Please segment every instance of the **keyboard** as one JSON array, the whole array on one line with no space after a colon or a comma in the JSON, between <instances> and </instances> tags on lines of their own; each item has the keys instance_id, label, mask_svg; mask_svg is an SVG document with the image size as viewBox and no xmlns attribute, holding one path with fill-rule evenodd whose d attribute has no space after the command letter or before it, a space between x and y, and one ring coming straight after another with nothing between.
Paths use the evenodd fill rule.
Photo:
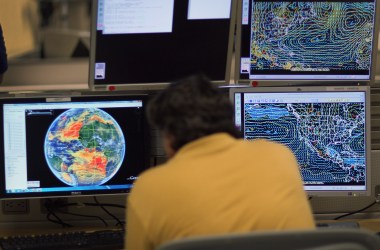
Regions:
<instances>
[{"instance_id":1,"label":"keyboard","mask_svg":"<svg viewBox=\"0 0 380 250\"><path fill-rule=\"evenodd\" d=\"M124 238L125 232L121 229L119 230L84 231L57 233L26 235L11 236L5 237L0 237L0 245L2 250L52 250L77 250L81 249L92 250L108 249L106 250L120 249L124 249Z\"/></svg>"}]
</instances>

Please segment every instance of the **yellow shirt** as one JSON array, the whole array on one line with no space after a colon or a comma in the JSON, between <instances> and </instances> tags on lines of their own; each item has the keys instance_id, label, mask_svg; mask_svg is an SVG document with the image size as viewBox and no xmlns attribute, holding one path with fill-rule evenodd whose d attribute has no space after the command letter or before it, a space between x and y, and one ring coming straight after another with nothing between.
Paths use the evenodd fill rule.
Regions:
<instances>
[{"instance_id":1,"label":"yellow shirt","mask_svg":"<svg viewBox=\"0 0 380 250\"><path fill-rule=\"evenodd\" d=\"M296 160L291 151L286 147L276 143L263 140L250 141L237 140L224 133L220 133L205 137L190 143L181 148L173 158L163 165L149 170L143 173L136 182L128 198L127 211L126 246L128 250L144 250L153 249L165 242L189 236L193 236L262 230L307 229L314 228L314 219L306 196Z\"/></svg>"}]
</instances>

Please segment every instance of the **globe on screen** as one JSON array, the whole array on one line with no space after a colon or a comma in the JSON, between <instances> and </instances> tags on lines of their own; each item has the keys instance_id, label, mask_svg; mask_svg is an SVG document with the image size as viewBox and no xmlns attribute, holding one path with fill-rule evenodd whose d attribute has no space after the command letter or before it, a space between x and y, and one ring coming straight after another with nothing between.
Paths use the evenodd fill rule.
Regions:
<instances>
[{"instance_id":1,"label":"globe on screen","mask_svg":"<svg viewBox=\"0 0 380 250\"><path fill-rule=\"evenodd\" d=\"M44 143L45 158L50 169L59 180L66 184L73 186L79 186L102 185L112 178L118 171L122 163L125 153L125 140L121 129L116 120L103 110L95 108L74 108L66 111L57 117L50 126L47 132Z\"/></svg>"}]
</instances>

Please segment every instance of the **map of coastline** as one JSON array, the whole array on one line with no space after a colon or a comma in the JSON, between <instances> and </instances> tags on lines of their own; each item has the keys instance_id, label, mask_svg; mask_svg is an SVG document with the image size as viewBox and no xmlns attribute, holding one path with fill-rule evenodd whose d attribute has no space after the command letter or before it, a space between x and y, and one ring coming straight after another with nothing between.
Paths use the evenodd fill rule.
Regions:
<instances>
[{"instance_id":1,"label":"map of coastline","mask_svg":"<svg viewBox=\"0 0 380 250\"><path fill-rule=\"evenodd\" d=\"M273 140L287 145L294 153L298 161L305 184L325 184L356 185L365 182L365 116L364 105L360 103L322 103L314 104L304 103L288 104L284 103L274 104L257 104L245 103L245 114L244 135L245 139L250 140L258 138L263 138Z\"/></svg>"}]
</instances>

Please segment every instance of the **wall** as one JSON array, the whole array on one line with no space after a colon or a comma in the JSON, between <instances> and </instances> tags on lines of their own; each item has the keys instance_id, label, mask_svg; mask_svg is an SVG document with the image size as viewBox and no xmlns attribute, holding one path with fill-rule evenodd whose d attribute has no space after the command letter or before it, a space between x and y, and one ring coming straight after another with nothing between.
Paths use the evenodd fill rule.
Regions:
<instances>
[{"instance_id":1,"label":"wall","mask_svg":"<svg viewBox=\"0 0 380 250\"><path fill-rule=\"evenodd\" d=\"M3 84L0 87L0 92L13 91L20 90L18 91L35 90L57 90L64 89L68 90L73 89L88 89L88 78L89 70L88 59L64 60L49 60L33 60L10 62L8 70L4 76Z\"/></svg>"},{"instance_id":2,"label":"wall","mask_svg":"<svg viewBox=\"0 0 380 250\"><path fill-rule=\"evenodd\" d=\"M11 59L33 51L37 50L38 38L39 33L37 31L38 20L37 9L37 1L23 0L0 0L0 22L2 26L6 43L8 56Z\"/></svg>"},{"instance_id":3,"label":"wall","mask_svg":"<svg viewBox=\"0 0 380 250\"><path fill-rule=\"evenodd\" d=\"M380 76L380 39L378 39L378 48L376 60L376 74L379 78Z\"/></svg>"}]
</instances>

